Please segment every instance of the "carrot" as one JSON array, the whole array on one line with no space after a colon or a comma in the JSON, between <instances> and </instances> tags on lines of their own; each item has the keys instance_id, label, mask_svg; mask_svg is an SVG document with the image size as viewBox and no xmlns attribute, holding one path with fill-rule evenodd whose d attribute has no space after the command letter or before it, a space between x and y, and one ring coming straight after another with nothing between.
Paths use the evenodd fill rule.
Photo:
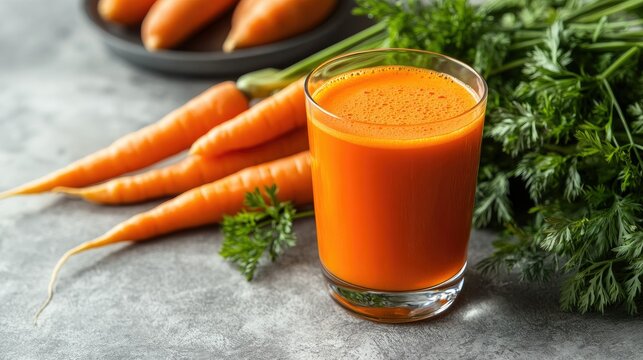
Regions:
<instances>
[{"instance_id":1,"label":"carrot","mask_svg":"<svg viewBox=\"0 0 643 360\"><path fill-rule=\"evenodd\" d=\"M304 126L306 122L306 114L303 84L302 78L272 96L263 100L256 105L227 122L215 127L195 142L190 150L192 154L198 154L206 156L217 156L229 151L255 146L277 137L295 128Z\"/></svg>"},{"instance_id":2,"label":"carrot","mask_svg":"<svg viewBox=\"0 0 643 360\"><path fill-rule=\"evenodd\" d=\"M214 86L166 116L158 122L121 138L106 148L85 157L57 171L19 187L0 194L0 199L19 194L30 194L44 192L60 186L75 187L86 186L145 167L188 148L197 139L214 126L227 120L247 109L248 103L245 95L236 88L234 82L225 82Z\"/></svg>"},{"instance_id":3,"label":"carrot","mask_svg":"<svg viewBox=\"0 0 643 360\"><path fill-rule=\"evenodd\" d=\"M309 152L305 151L285 158L248 168L217 181L191 190L148 211L135 216L116 226L102 236L74 247L65 253L59 260L53 270L48 287L48 297L36 314L36 319L52 299L57 276L61 268L71 256L88 250L126 241L140 241L178 230L219 222L228 214L233 214L242 210L245 194L255 189L276 184L280 190L279 199L292 201L296 204L312 203L312 193L311 162Z\"/></svg>"},{"instance_id":4,"label":"carrot","mask_svg":"<svg viewBox=\"0 0 643 360\"><path fill-rule=\"evenodd\" d=\"M145 18L142 25L141 32L143 43L146 48L151 51L171 48L178 44L184 40L233 6L239 0L158 0L152 7Z\"/></svg>"},{"instance_id":5,"label":"carrot","mask_svg":"<svg viewBox=\"0 0 643 360\"><path fill-rule=\"evenodd\" d=\"M250 149L246 149L226 154L218 158L208 158L197 155L190 156L182 161L164 168L151 170L141 174L115 179L105 183L86 188L56 188L54 191L82 197L86 200L103 204L123 204L139 202L165 196L179 194L196 187L219 179L248 167L283 157L308 149L307 129L300 128L275 140Z\"/></svg>"},{"instance_id":6,"label":"carrot","mask_svg":"<svg viewBox=\"0 0 643 360\"><path fill-rule=\"evenodd\" d=\"M338 0L272 0L268 1L254 0L241 0L233 15L231 30L223 45L224 52L230 52L236 49L266 44L291 37L312 29L328 17L336 6Z\"/></svg>"},{"instance_id":7,"label":"carrot","mask_svg":"<svg viewBox=\"0 0 643 360\"><path fill-rule=\"evenodd\" d=\"M99 0L98 5L98 12L102 19L111 22L118 23L124 25L133 25L142 22L151 7L156 0Z\"/></svg>"}]
</instances>

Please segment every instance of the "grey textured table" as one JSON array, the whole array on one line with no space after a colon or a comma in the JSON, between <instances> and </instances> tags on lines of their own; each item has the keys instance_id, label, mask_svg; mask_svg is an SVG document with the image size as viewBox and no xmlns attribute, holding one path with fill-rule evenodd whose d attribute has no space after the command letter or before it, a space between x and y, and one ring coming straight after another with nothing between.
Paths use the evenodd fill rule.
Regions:
<instances>
[{"instance_id":1,"label":"grey textured table","mask_svg":"<svg viewBox=\"0 0 643 360\"><path fill-rule=\"evenodd\" d=\"M102 233L114 224L155 204L125 207L101 207L53 195L45 195L0 201L0 359L84 358L325 358L379 359L384 358L552 358L577 359L636 358L643 353L643 322L622 314L582 315L559 312L555 283L546 287L522 284L510 277L491 280L482 277L472 268L467 271L464 291L451 312L440 318L410 325L384 325L364 321L349 315L326 296L316 253L314 221L300 221L296 227L301 243L274 266L264 267L254 283L248 283L216 254L222 236L216 227L194 230L135 245L121 245L86 253L72 259L61 275L57 296L43 315L39 327L32 326L32 314L43 299L49 274L57 258L72 246ZM6 189L57 168L108 143L119 136L157 119L210 85L214 81L166 77L136 69L108 54L80 16L78 1L1 0L0 5L0 137L0 189ZM469 259L472 265L490 251L491 232L473 232Z\"/></svg>"}]
</instances>

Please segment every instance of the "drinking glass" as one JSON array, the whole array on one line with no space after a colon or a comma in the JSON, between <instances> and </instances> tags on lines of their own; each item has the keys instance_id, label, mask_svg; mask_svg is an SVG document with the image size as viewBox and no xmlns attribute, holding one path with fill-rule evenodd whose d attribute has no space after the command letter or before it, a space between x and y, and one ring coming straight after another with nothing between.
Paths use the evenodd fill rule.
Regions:
<instances>
[{"instance_id":1,"label":"drinking glass","mask_svg":"<svg viewBox=\"0 0 643 360\"><path fill-rule=\"evenodd\" d=\"M330 294L340 305L363 317L380 322L408 322L428 318L441 313L452 305L463 286L472 216L487 93L486 83L474 69L458 60L437 53L405 49L377 49L339 56L320 65L308 75L305 85L319 255ZM318 101L319 91L329 84L340 87L342 76L366 76L370 71L393 67L427 69L464 87L473 98L473 105L457 115L445 119L436 117L434 109L414 109L429 115L408 123L371 123L372 111L341 116L325 108ZM377 105L383 108L399 98L382 98ZM354 129L368 126L367 135ZM367 80L362 90L369 92ZM419 102L407 106L424 106Z\"/></svg>"}]
</instances>

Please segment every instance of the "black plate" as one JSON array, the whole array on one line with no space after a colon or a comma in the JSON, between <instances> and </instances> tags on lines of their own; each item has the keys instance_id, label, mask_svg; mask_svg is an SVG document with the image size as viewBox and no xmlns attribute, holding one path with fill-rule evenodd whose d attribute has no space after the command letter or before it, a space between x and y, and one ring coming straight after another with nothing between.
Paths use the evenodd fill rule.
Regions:
<instances>
[{"instance_id":1,"label":"black plate","mask_svg":"<svg viewBox=\"0 0 643 360\"><path fill-rule=\"evenodd\" d=\"M98 14L97 7L98 0L83 0L84 13L109 49L122 58L136 65L161 72L186 75L237 75L267 67L276 67L288 65L331 44L338 39L338 30L348 17L353 6L353 1L340 0L336 9L325 22L313 30L289 39L266 45L236 51L232 53L225 53L220 49L230 28L231 11L222 18L216 21L174 50L155 52L149 52L143 47L140 37L140 28L129 28L105 22Z\"/></svg>"}]
</instances>

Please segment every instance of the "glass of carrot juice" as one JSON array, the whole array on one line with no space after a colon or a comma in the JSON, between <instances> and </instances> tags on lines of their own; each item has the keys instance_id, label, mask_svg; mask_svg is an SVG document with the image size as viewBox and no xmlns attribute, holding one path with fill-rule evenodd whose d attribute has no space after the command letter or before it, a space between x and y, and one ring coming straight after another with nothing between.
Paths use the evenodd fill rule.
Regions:
<instances>
[{"instance_id":1,"label":"glass of carrot juice","mask_svg":"<svg viewBox=\"0 0 643 360\"><path fill-rule=\"evenodd\" d=\"M328 61L311 72L305 82L319 256L331 295L338 303L362 317L381 322L410 322L434 316L449 308L462 289L467 259L467 248L470 232L487 94L486 81L468 65L446 56L424 51L401 49L380 49L344 55Z\"/></svg>"}]
</instances>

